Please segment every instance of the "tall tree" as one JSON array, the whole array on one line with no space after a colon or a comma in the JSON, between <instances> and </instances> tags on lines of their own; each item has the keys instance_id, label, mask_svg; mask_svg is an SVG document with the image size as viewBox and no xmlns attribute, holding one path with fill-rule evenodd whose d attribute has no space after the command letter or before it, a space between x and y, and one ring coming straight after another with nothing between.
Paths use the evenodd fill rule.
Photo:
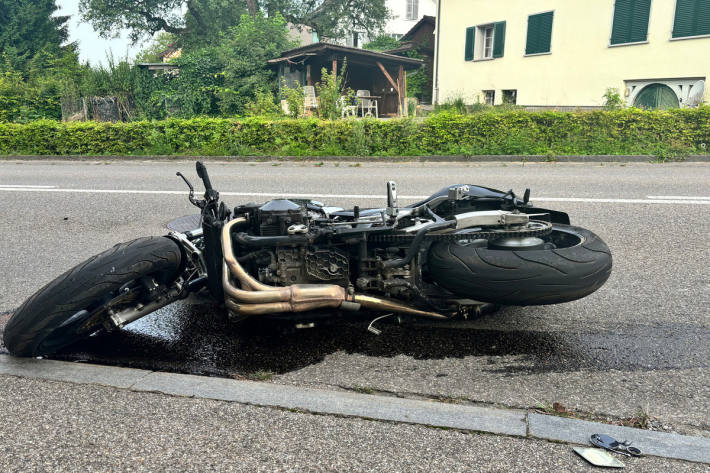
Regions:
<instances>
[{"instance_id":1,"label":"tall tree","mask_svg":"<svg viewBox=\"0 0 710 473\"><path fill-rule=\"evenodd\" d=\"M128 29L133 40L162 31L174 34L189 41L195 38L209 38L224 31L238 23L239 16L244 12L254 17L260 14L272 16L278 12L290 23L312 27L323 38L341 38L345 31L354 29L371 33L380 30L388 16L385 0L139 0L81 0L80 7L84 19L90 22L96 30L106 36L116 35L121 29Z\"/></svg>"},{"instance_id":2,"label":"tall tree","mask_svg":"<svg viewBox=\"0 0 710 473\"><path fill-rule=\"evenodd\" d=\"M25 70L30 60L41 52L53 56L59 56L68 49L74 49L75 44L64 45L68 39L68 31L67 26L68 16L53 16L58 8L53 0L0 0L0 49L8 58L13 68L21 71Z\"/></svg>"}]
</instances>

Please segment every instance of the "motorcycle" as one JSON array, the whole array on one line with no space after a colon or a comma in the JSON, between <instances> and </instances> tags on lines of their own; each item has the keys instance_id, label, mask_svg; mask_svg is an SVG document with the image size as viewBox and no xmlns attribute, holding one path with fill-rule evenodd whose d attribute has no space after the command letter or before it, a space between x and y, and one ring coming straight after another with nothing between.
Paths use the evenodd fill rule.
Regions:
<instances>
[{"instance_id":1,"label":"motorcycle","mask_svg":"<svg viewBox=\"0 0 710 473\"><path fill-rule=\"evenodd\" d=\"M196 171L205 188L203 199L195 198L194 187L182 173L177 173L189 187L189 201L200 209L199 228L171 232L166 236L142 238L120 244L81 263L40 289L15 311L4 330L4 345L15 356L40 356L50 354L92 335L116 330L167 305L200 292L223 304L230 319L237 321L252 317L276 317L296 320L362 310L395 314L403 318L444 320L474 318L484 307L557 304L580 299L599 289L609 277L613 260L607 244L590 230L570 225L568 214L532 205L528 188L520 199L512 190L506 192L475 185L452 185L415 204L399 207L395 182L387 182L386 208L363 209L358 206L348 210L305 199L275 199L262 204L249 203L229 209L212 185L204 164L196 162Z\"/></svg>"}]
</instances>

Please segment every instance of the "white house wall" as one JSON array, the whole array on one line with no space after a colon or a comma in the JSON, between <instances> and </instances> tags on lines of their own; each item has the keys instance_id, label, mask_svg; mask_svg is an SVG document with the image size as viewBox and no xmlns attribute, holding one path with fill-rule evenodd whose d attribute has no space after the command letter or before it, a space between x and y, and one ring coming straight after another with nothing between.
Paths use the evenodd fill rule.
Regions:
<instances>
[{"instance_id":1,"label":"white house wall","mask_svg":"<svg viewBox=\"0 0 710 473\"><path fill-rule=\"evenodd\" d=\"M387 0L386 4L391 13L392 17L386 24L385 29L385 33L390 34L405 35L424 15L432 16L436 15L436 0L419 0L418 9L418 14L416 18L409 20L406 15L407 11L407 0Z\"/></svg>"},{"instance_id":2,"label":"white house wall","mask_svg":"<svg viewBox=\"0 0 710 473\"><path fill-rule=\"evenodd\" d=\"M483 102L483 90L496 90L495 103L502 103L502 90L517 90L517 104L528 106L601 106L606 88L616 88L629 100L631 91L626 88L628 84L650 79L660 79L663 83L694 78L707 80L710 75L710 37L676 40L671 40L676 0L652 0L647 43L609 47L615 0L440 0L441 7L438 30L438 72L435 77L434 96L441 103L461 96L467 103ZM491 60L465 61L464 56L466 27L507 21L504 57ZM528 15L554 10L550 54L525 57Z\"/></svg>"}]
</instances>

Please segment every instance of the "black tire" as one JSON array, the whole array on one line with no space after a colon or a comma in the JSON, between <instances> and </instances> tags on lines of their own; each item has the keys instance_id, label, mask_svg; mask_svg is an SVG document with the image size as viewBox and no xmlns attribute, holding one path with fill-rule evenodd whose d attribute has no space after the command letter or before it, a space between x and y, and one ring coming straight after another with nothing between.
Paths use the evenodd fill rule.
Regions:
<instances>
[{"instance_id":1,"label":"black tire","mask_svg":"<svg viewBox=\"0 0 710 473\"><path fill-rule=\"evenodd\" d=\"M437 284L459 296L485 302L520 306L554 304L572 301L587 296L602 286L609 277L612 267L612 257L609 248L597 235L583 228L556 224L549 239L562 242L557 248L520 251L502 250L460 245L453 242L438 242L431 247L428 257L428 266L431 277Z\"/></svg>"},{"instance_id":2,"label":"black tire","mask_svg":"<svg viewBox=\"0 0 710 473\"><path fill-rule=\"evenodd\" d=\"M3 341L10 353L17 356L39 356L49 354L80 340L88 335L71 330L69 321L76 312L89 309L108 299L124 285L139 278L150 275L163 282L171 282L178 274L181 262L181 252L177 243L166 237L147 237L119 244L100 254L92 257L56 278L24 302L15 312L5 327Z\"/></svg>"}]
</instances>

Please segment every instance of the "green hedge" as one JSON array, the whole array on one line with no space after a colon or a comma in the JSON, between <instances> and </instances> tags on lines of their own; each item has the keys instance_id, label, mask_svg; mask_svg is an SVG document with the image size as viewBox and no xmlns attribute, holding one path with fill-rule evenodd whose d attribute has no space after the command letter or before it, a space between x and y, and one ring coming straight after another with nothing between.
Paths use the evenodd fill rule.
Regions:
<instances>
[{"instance_id":1,"label":"green hedge","mask_svg":"<svg viewBox=\"0 0 710 473\"><path fill-rule=\"evenodd\" d=\"M119 123L66 123L44 120L26 124L0 123L0 154L58 155L177 154L218 155L364 156L425 155L495 155L502 154L525 155L584 155L617 154L672 156L705 152L703 144L710 144L710 106L690 110L644 111L635 109L577 113L512 111L479 113L471 115L441 113L422 120L411 119L322 121L314 119L272 120L253 118L240 120L207 118Z\"/></svg>"}]
</instances>

